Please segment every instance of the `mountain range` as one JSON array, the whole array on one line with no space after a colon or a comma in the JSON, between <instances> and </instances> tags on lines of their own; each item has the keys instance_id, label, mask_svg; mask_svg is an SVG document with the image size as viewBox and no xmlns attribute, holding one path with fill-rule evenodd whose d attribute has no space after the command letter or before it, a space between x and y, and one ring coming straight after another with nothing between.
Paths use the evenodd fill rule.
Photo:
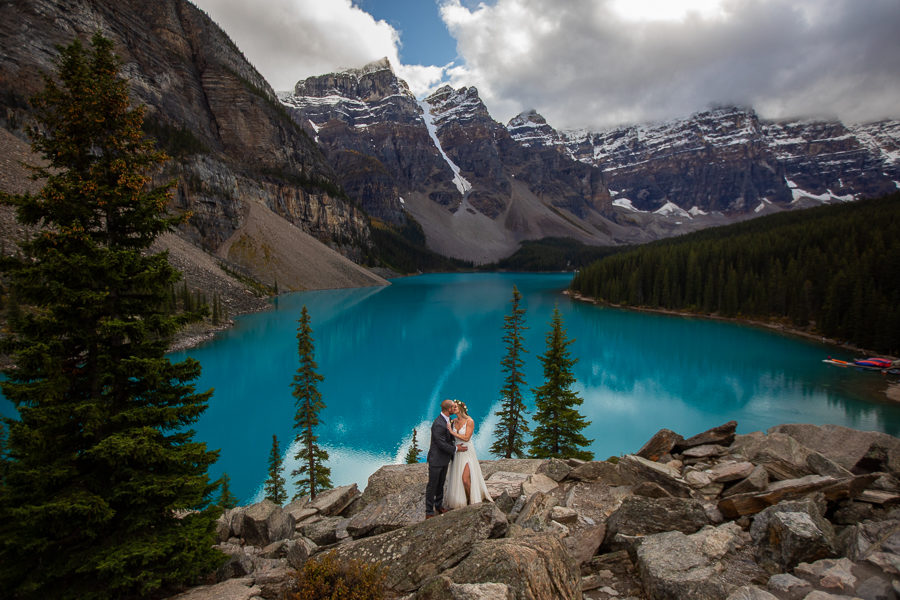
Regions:
<instances>
[{"instance_id":1,"label":"mountain range","mask_svg":"<svg viewBox=\"0 0 900 600\"><path fill-rule=\"evenodd\" d=\"M30 111L27 99L43 86L41 74L53 72L57 45L88 38L97 30L113 40L136 101L147 105L147 130L173 158L159 178L179 180L172 208L192 211L191 221L164 242L192 285L200 287L251 280L283 290L381 284L385 281L358 265L377 266L385 262L372 231L419 232L417 240L436 253L482 264L513 254L523 240L566 236L594 246L639 243L782 210L881 195L900 188L900 121L855 125L823 120L766 121L749 108L721 107L671 121L595 131L559 131L534 111L522 113L504 125L494 120L474 87L443 87L418 100L384 59L358 68L303 79L292 90L277 94L228 37L204 12L185 0L117 0L31 0L0 5L0 126L17 159L33 160L23 148ZM18 160L0 162L0 184L11 179Z\"/></svg>"}]
</instances>

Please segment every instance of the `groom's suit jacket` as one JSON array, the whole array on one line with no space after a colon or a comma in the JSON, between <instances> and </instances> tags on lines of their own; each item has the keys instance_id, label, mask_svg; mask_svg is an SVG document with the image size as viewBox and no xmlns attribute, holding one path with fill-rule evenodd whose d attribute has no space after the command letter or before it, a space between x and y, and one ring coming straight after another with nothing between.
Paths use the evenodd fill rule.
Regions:
<instances>
[{"instance_id":1,"label":"groom's suit jacket","mask_svg":"<svg viewBox=\"0 0 900 600\"><path fill-rule=\"evenodd\" d=\"M452 461L456 451L456 448L453 437L447 429L447 422L442 415L438 415L431 427L431 438L429 450L427 456L427 463L431 466L441 467L446 466Z\"/></svg>"}]
</instances>

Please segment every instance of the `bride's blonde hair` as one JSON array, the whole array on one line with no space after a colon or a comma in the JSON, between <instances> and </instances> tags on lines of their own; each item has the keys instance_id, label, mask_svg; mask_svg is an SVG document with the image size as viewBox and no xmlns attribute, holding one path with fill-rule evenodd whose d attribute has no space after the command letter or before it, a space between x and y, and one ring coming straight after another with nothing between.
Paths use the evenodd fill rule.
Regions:
<instances>
[{"instance_id":1,"label":"bride's blonde hair","mask_svg":"<svg viewBox=\"0 0 900 600\"><path fill-rule=\"evenodd\" d=\"M457 400L456 399L456 403L462 416L468 417L467 407L466 406L464 402Z\"/></svg>"}]
</instances>

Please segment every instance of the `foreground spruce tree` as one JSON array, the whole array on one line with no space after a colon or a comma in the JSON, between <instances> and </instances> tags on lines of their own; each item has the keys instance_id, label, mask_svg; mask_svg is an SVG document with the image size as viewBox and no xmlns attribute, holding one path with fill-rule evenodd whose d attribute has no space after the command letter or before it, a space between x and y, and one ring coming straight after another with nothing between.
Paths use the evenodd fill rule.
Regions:
<instances>
[{"instance_id":1,"label":"foreground spruce tree","mask_svg":"<svg viewBox=\"0 0 900 600\"><path fill-rule=\"evenodd\" d=\"M190 582L216 568L223 556L212 547L219 508L209 503L214 487L206 472L216 458L187 428L204 412L211 392L196 393L191 382L201 373L199 363L189 360L173 365L164 355L172 337L186 319L163 311L172 285L179 278L164 254L148 253L151 243L176 222L165 214L171 186L149 188L149 174L166 158L141 136L143 109L130 107L127 82L118 78L119 61L112 52L112 43L97 34L88 49L78 42L60 50L57 80L46 76L46 88L32 100L39 126L31 130L34 150L45 157L49 167L32 169L45 183L40 193L3 199L15 205L20 223L41 228L31 240L21 244L21 259L5 259L3 266L23 307L23 317L7 341L17 368L7 370L2 392L16 405L20 419L8 419L7 474L0 496L0 588L6 598L129 598L157 595L168 587Z\"/></svg>"},{"instance_id":2,"label":"foreground spruce tree","mask_svg":"<svg viewBox=\"0 0 900 600\"><path fill-rule=\"evenodd\" d=\"M529 431L525 416L527 411L523 401L521 390L525 385L523 370L524 360L523 355L526 351L523 344L523 331L527 329L524 324L525 309L518 307L522 296L515 285L513 289L511 314L504 317L504 334L503 339L508 352L501 362L503 370L507 375L501 393L501 408L495 414L500 418L494 430L494 441L490 449L491 453L506 458L519 457L524 457L524 434Z\"/></svg>"},{"instance_id":3,"label":"foreground spruce tree","mask_svg":"<svg viewBox=\"0 0 900 600\"><path fill-rule=\"evenodd\" d=\"M536 407L534 419L536 423L530 445L531 455L536 458L577 458L583 460L593 460L593 453L583 448L591 443L581 432L590 423L575 409L584 402L571 388L576 381L571 369L578 360L571 357L568 347L574 340L568 340L559 310L556 306L552 314L551 328L546 337L547 351L539 358L543 366L544 384L534 390Z\"/></svg>"},{"instance_id":4,"label":"foreground spruce tree","mask_svg":"<svg viewBox=\"0 0 900 600\"><path fill-rule=\"evenodd\" d=\"M282 461L277 436L273 434L273 442L269 459L269 476L264 485L265 498L270 500L276 504L281 505L287 500L287 493L285 489L285 480L281 473L282 467Z\"/></svg>"},{"instance_id":5,"label":"foreground spruce tree","mask_svg":"<svg viewBox=\"0 0 900 600\"><path fill-rule=\"evenodd\" d=\"M297 452L294 458L299 461L299 467L292 472L292 476L297 476L294 500L306 494L314 499L319 491L331 488L330 469L324 465L329 454L317 444L318 438L314 431L320 423L318 415L325 406L316 385L325 378L317 373L317 365L314 359L314 344L307 306L303 306L297 334L299 359L300 365L295 375L292 386L297 408L295 416L294 428L298 431L295 440L297 444Z\"/></svg>"}]
</instances>

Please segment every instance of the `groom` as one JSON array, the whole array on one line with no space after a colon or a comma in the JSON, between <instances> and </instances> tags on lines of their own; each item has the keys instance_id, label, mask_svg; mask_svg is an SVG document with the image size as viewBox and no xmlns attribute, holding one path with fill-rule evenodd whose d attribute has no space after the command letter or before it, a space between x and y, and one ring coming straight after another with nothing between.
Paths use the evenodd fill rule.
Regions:
<instances>
[{"instance_id":1,"label":"groom","mask_svg":"<svg viewBox=\"0 0 900 600\"><path fill-rule=\"evenodd\" d=\"M449 465L457 450L453 437L448 430L450 415L458 413L458 407L452 400L446 399L441 404L442 413L432 423L430 447L427 455L428 471L428 480L426 488L425 509L427 519L434 517L436 512L442 514L448 511L443 506L444 485ZM466 446L461 446L459 450L465 450Z\"/></svg>"}]
</instances>

